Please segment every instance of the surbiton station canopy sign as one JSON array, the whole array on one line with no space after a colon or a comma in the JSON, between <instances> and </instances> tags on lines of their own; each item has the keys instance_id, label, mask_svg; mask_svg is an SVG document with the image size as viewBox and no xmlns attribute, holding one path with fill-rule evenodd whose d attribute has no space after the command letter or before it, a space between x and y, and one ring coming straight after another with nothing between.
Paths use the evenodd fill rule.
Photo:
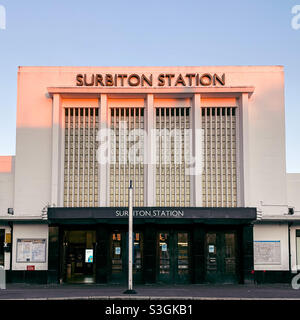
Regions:
<instances>
[{"instance_id":1,"label":"surbiton station canopy sign","mask_svg":"<svg viewBox=\"0 0 300 320\"><path fill-rule=\"evenodd\" d=\"M244 208L239 207L231 208L232 207L224 208L186 207L135 207L133 210L133 215L135 219L141 221L149 219L152 220L168 220L170 219L180 221L183 219L190 220L199 219L208 222L213 220L210 219L216 219L221 221L224 223L243 223L246 221L252 221L256 219L256 208ZM66 207L52 207L48 209L48 220L52 223L61 223L66 224L79 222L92 223L97 223L106 222L111 219L128 220L128 208L124 207L74 207L70 208Z\"/></svg>"}]
</instances>

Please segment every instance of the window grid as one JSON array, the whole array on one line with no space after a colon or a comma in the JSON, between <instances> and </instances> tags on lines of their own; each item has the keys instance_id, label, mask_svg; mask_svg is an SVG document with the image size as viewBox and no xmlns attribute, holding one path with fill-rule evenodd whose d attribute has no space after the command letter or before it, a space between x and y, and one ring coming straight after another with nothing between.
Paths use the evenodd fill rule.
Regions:
<instances>
[{"instance_id":1,"label":"window grid","mask_svg":"<svg viewBox=\"0 0 300 320\"><path fill-rule=\"evenodd\" d=\"M202 107L202 128L204 131L204 167L202 179L203 185L202 196L203 206L212 207L237 207L237 118L237 111L236 107Z\"/></svg>"},{"instance_id":2,"label":"window grid","mask_svg":"<svg viewBox=\"0 0 300 320\"><path fill-rule=\"evenodd\" d=\"M83 108L77 107L65 108L65 146L64 169L64 207L91 207L98 206L98 198L99 194L98 185L98 164L96 156L98 145L96 138L99 124L99 112L98 108L88 107Z\"/></svg>"},{"instance_id":3,"label":"window grid","mask_svg":"<svg viewBox=\"0 0 300 320\"><path fill-rule=\"evenodd\" d=\"M186 163L189 159L190 143L190 139L188 130L190 129L190 109L185 107L171 108L163 108L157 107L156 112L156 153L156 206L180 206L184 207L190 205L190 177ZM168 135L172 129L176 129L176 133L169 136Z\"/></svg>"},{"instance_id":4,"label":"window grid","mask_svg":"<svg viewBox=\"0 0 300 320\"><path fill-rule=\"evenodd\" d=\"M144 136L142 132L144 129L144 108L134 107L129 107L125 108L111 108L111 118L110 125L116 141L111 136L111 159L115 160L110 165L110 206L128 206L128 193L129 181L133 180L134 200L134 206L144 206L144 162L141 158L139 162L135 157L129 163L128 156L130 150L139 157L143 156L136 148L136 144L140 144L140 148L144 149ZM129 134L134 129L141 129L140 133L138 138L134 137L136 141L129 141Z\"/></svg>"}]
</instances>

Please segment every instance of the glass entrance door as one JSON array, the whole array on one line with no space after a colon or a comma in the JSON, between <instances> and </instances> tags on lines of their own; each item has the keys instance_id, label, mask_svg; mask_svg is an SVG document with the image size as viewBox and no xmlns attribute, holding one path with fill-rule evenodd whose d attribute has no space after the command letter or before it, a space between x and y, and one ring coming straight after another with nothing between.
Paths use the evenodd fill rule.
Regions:
<instances>
[{"instance_id":1,"label":"glass entrance door","mask_svg":"<svg viewBox=\"0 0 300 320\"><path fill-rule=\"evenodd\" d=\"M110 281L114 283L126 283L128 278L128 232L122 231L115 231L111 233L110 245L110 249L111 269ZM133 280L136 282L141 282L142 278L143 251L143 236L141 232L135 232L133 236Z\"/></svg>"},{"instance_id":2,"label":"glass entrance door","mask_svg":"<svg viewBox=\"0 0 300 320\"><path fill-rule=\"evenodd\" d=\"M237 272L237 257L236 232L229 232L220 231L216 232L206 232L206 280L209 282L228 282L230 283L238 281Z\"/></svg>"},{"instance_id":3,"label":"glass entrance door","mask_svg":"<svg viewBox=\"0 0 300 320\"><path fill-rule=\"evenodd\" d=\"M158 233L158 260L159 264L158 271L158 281L166 283L186 283L190 281L189 272L189 232L177 232L162 232Z\"/></svg>"},{"instance_id":4,"label":"glass entrance door","mask_svg":"<svg viewBox=\"0 0 300 320\"><path fill-rule=\"evenodd\" d=\"M122 233L117 231L112 233L111 238L110 253L111 251L111 281L115 281L120 282L124 276L125 263L124 259L124 255L123 251L124 247L123 242L124 242Z\"/></svg>"},{"instance_id":5,"label":"glass entrance door","mask_svg":"<svg viewBox=\"0 0 300 320\"><path fill-rule=\"evenodd\" d=\"M177 253L176 251L177 259L177 280L178 282L182 282L184 283L189 281L189 234L186 232L179 232L181 233L177 233Z\"/></svg>"},{"instance_id":6,"label":"glass entrance door","mask_svg":"<svg viewBox=\"0 0 300 320\"><path fill-rule=\"evenodd\" d=\"M143 234L139 232L135 232L137 233L134 233L133 242L133 278L134 282L142 282L142 278L143 254Z\"/></svg>"},{"instance_id":7,"label":"glass entrance door","mask_svg":"<svg viewBox=\"0 0 300 320\"><path fill-rule=\"evenodd\" d=\"M170 234L167 232L162 232L164 233L159 233L159 242L158 246L159 256L159 281L168 282L170 282L172 277L170 265L171 263L171 259L170 257L171 253L170 238Z\"/></svg>"}]
</instances>

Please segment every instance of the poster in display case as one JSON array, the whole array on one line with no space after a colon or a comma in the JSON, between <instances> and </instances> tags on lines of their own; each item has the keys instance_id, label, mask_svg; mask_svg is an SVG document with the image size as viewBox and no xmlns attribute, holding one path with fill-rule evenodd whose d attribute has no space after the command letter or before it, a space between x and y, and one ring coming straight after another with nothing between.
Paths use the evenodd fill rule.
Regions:
<instances>
[{"instance_id":1,"label":"poster in display case","mask_svg":"<svg viewBox=\"0 0 300 320\"><path fill-rule=\"evenodd\" d=\"M260 264L262 265L281 264L281 244L279 240L275 241L254 241L254 264L258 265Z\"/></svg>"},{"instance_id":2,"label":"poster in display case","mask_svg":"<svg viewBox=\"0 0 300 320\"><path fill-rule=\"evenodd\" d=\"M46 262L46 239L17 239L17 262L34 262L41 263Z\"/></svg>"}]
</instances>

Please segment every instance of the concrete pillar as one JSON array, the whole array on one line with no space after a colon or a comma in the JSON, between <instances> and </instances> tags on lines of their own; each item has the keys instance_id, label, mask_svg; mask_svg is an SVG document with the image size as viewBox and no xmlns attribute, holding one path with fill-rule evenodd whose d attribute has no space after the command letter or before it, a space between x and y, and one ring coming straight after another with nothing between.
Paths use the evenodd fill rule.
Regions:
<instances>
[{"instance_id":1,"label":"concrete pillar","mask_svg":"<svg viewBox=\"0 0 300 320\"><path fill-rule=\"evenodd\" d=\"M53 94L52 113L52 156L51 191L51 201L50 205L56 205L54 206L63 205L58 203L59 199L59 185L60 151L60 122L61 102L61 98L59 94Z\"/></svg>"},{"instance_id":2,"label":"concrete pillar","mask_svg":"<svg viewBox=\"0 0 300 320\"><path fill-rule=\"evenodd\" d=\"M60 262L61 263L62 262L60 256L59 257L60 247L61 246L60 241L62 241L62 235L58 234L60 233L59 227L49 226L49 235L48 256L48 278L47 282L50 283L59 283L59 276L62 280L63 276L63 270L61 270Z\"/></svg>"},{"instance_id":3,"label":"concrete pillar","mask_svg":"<svg viewBox=\"0 0 300 320\"><path fill-rule=\"evenodd\" d=\"M199 224L194 224L193 226L192 239L192 263L193 261L192 268L192 283L203 283L205 279L205 232L203 226Z\"/></svg>"},{"instance_id":4,"label":"concrete pillar","mask_svg":"<svg viewBox=\"0 0 300 320\"><path fill-rule=\"evenodd\" d=\"M202 148L201 143L203 142L198 139L201 132L202 127L201 116L201 94L193 94L192 111L191 118L192 140L192 144L193 156L198 158L195 160L199 161L198 154L196 154L196 148ZM191 184L192 182L191 191L191 202L192 206L198 207L202 207L202 174L195 174L191 176ZM203 156L201 151L201 156ZM198 170L195 171L199 173Z\"/></svg>"},{"instance_id":5,"label":"concrete pillar","mask_svg":"<svg viewBox=\"0 0 300 320\"><path fill-rule=\"evenodd\" d=\"M147 193L145 199L145 206L155 206L155 198L156 194L155 189L155 154L153 157L153 151L151 147L152 134L155 132L151 130L155 127L154 121L155 117L154 111L155 113L154 106L154 98L153 94L147 94L146 103L145 113L146 117L145 116L146 122L145 126L147 133L147 141L145 141L145 148L146 146L145 154L146 164L144 169L146 174L145 178L145 182L144 189ZM153 142L155 143L155 139Z\"/></svg>"},{"instance_id":6,"label":"concrete pillar","mask_svg":"<svg viewBox=\"0 0 300 320\"><path fill-rule=\"evenodd\" d=\"M157 229L155 225L151 223L147 223L146 225L145 223L144 240L144 250L143 271L143 276L145 284L149 284L157 282L156 281L156 271L157 263L159 263L159 261L157 261L156 246L156 240L157 242L156 235L157 235L156 230Z\"/></svg>"},{"instance_id":7,"label":"concrete pillar","mask_svg":"<svg viewBox=\"0 0 300 320\"><path fill-rule=\"evenodd\" d=\"M249 138L249 100L248 93L244 93L241 95L240 108L240 119L239 123L240 141L240 156L241 162L240 160L241 165L240 170L241 175L240 192L240 201L242 206L251 206L250 201L251 201L250 192L250 165Z\"/></svg>"},{"instance_id":8,"label":"concrete pillar","mask_svg":"<svg viewBox=\"0 0 300 320\"><path fill-rule=\"evenodd\" d=\"M240 271L242 274L242 283L249 284L249 283L253 283L253 276L251 273L252 270L254 270L254 265L253 244L253 225L251 224L249 225L244 225L242 228L242 239L238 240L242 247L242 251L241 249L242 254L240 258L240 263L242 267Z\"/></svg>"},{"instance_id":9,"label":"concrete pillar","mask_svg":"<svg viewBox=\"0 0 300 320\"><path fill-rule=\"evenodd\" d=\"M97 242L95 255L96 269L96 283L107 283L109 278L109 273L110 273L108 260L109 258L109 233L108 226L103 224L101 225L97 225L96 230L96 234Z\"/></svg>"},{"instance_id":10,"label":"concrete pillar","mask_svg":"<svg viewBox=\"0 0 300 320\"><path fill-rule=\"evenodd\" d=\"M100 191L99 194L99 206L102 207L109 206L109 173L110 167L109 163L105 163L107 164L99 164L99 185L98 187ZM99 129L105 129L109 127L108 122L108 110L107 95L105 94L101 94L99 103L100 105L100 124Z\"/></svg>"}]
</instances>

